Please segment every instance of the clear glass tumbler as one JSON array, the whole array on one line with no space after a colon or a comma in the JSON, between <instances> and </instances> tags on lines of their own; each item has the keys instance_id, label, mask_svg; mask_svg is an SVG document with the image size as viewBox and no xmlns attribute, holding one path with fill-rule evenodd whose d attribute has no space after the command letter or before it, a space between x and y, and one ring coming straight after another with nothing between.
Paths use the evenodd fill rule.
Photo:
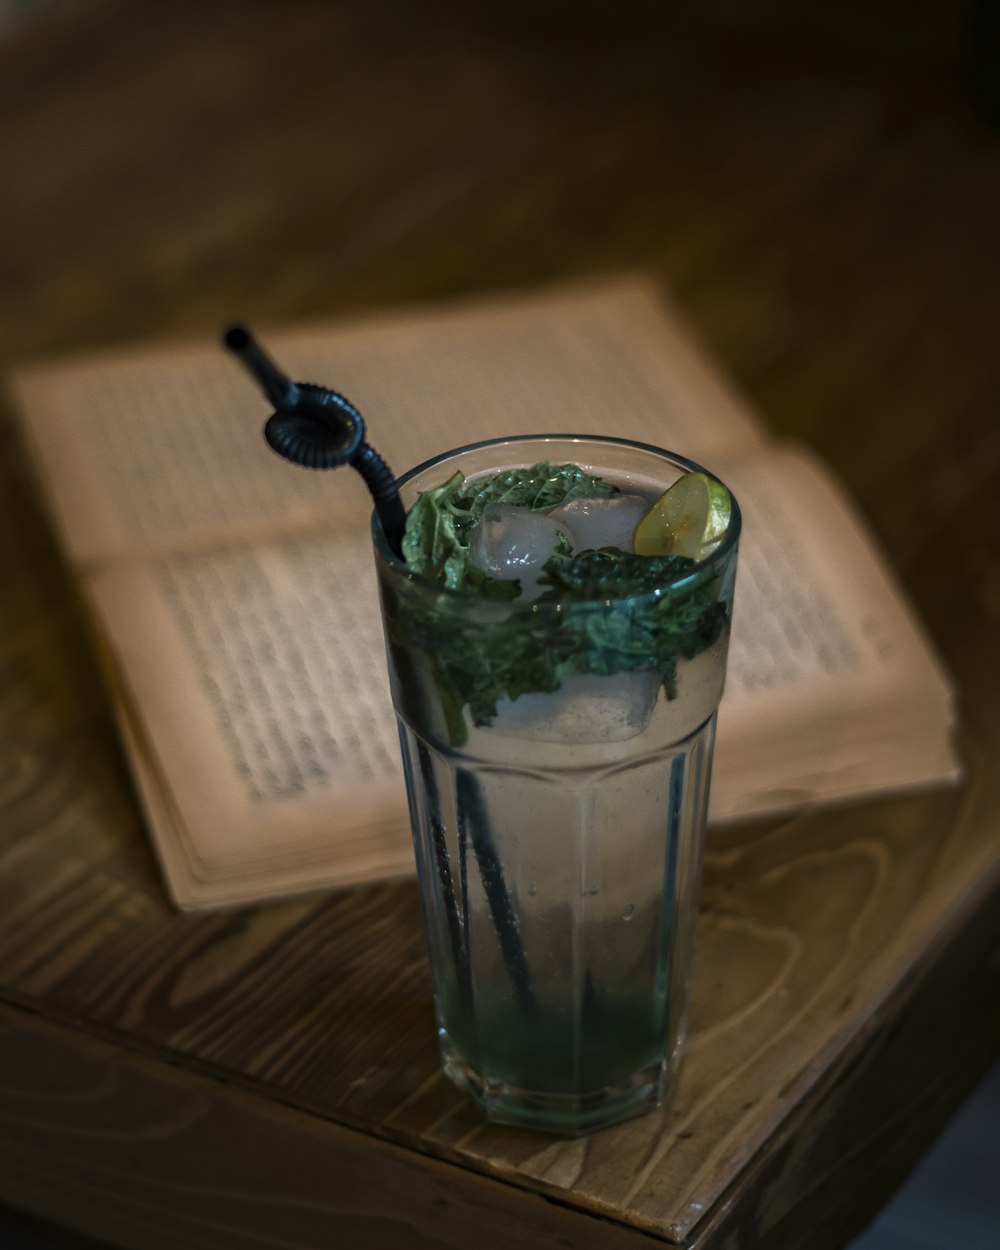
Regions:
<instances>
[{"instance_id":1,"label":"clear glass tumbler","mask_svg":"<svg viewBox=\"0 0 1000 1250\"><path fill-rule=\"evenodd\" d=\"M413 573L388 548L377 524L374 534L393 700L397 714L432 974L444 1072L493 1120L567 1134L590 1132L660 1104L679 1064L683 1043L716 715L723 689L740 521L736 502L723 543L693 570L642 595L573 604L503 602L452 591ZM694 463L656 448L615 439L542 436L490 441L451 451L410 471L399 482L405 507L459 470L469 479L536 462L569 463L653 500ZM494 689L459 706L440 667L443 646L471 675L496 673L496 655L508 655L518 697ZM652 670L628 653L653 618L683 623L674 660ZM599 660L564 664L567 648L591 648Z\"/></svg>"}]
</instances>

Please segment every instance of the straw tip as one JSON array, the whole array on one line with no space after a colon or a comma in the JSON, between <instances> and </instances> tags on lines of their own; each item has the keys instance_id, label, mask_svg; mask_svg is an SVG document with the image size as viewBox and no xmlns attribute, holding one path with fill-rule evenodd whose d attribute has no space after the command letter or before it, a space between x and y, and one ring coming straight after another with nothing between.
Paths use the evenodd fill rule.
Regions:
<instances>
[{"instance_id":1,"label":"straw tip","mask_svg":"<svg viewBox=\"0 0 1000 1250\"><path fill-rule=\"evenodd\" d=\"M241 325L235 324L226 329L223 336L223 341L226 347L233 351L238 352L245 350L249 344L250 338L248 331Z\"/></svg>"}]
</instances>

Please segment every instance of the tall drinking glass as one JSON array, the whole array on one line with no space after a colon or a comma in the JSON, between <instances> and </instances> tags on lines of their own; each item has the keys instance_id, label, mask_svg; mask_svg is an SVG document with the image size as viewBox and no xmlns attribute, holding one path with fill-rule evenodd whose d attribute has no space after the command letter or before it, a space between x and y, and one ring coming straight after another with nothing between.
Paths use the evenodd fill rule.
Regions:
<instances>
[{"instance_id":1,"label":"tall drinking glass","mask_svg":"<svg viewBox=\"0 0 1000 1250\"><path fill-rule=\"evenodd\" d=\"M492 1120L569 1134L592 1131L660 1104L677 1069L683 1046L716 713L723 689L740 520L735 502L726 536L716 550L683 575L638 595L599 597L567 603L502 601L448 589L412 572L390 551L378 524L374 535L393 701L398 718L444 1071ZM458 471L473 479L511 467L570 463L651 501L696 464L653 447L614 439L549 436L488 441L449 452L410 471L398 483L405 507ZM650 629L677 633L677 652L652 669L644 657L643 635ZM456 664L465 676L466 702L456 698Z\"/></svg>"}]
</instances>

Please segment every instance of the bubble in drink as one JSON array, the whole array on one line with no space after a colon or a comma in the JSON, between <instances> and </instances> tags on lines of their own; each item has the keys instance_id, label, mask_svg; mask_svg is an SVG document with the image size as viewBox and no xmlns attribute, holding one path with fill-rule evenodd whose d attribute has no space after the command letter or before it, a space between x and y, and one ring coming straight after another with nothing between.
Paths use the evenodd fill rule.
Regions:
<instances>
[{"instance_id":1,"label":"bubble in drink","mask_svg":"<svg viewBox=\"0 0 1000 1250\"><path fill-rule=\"evenodd\" d=\"M662 679L660 673L647 670L610 675L576 674L564 678L559 690L553 694L527 693L514 700L504 699L499 702L492 731L542 742L559 742L569 744L603 743L627 741L645 730L654 709Z\"/></svg>"}]
</instances>

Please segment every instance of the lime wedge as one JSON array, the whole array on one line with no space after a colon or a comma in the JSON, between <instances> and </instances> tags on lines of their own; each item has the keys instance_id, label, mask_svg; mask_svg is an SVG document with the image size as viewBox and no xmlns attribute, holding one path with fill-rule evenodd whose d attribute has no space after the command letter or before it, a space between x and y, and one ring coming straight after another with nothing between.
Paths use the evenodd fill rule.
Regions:
<instances>
[{"instance_id":1,"label":"lime wedge","mask_svg":"<svg viewBox=\"0 0 1000 1250\"><path fill-rule=\"evenodd\" d=\"M652 506L635 528L633 540L634 552L641 555L677 554L696 559L704 558L717 546L724 536L731 517L731 497L726 487L716 479L699 472L689 472L677 480Z\"/></svg>"}]
</instances>

